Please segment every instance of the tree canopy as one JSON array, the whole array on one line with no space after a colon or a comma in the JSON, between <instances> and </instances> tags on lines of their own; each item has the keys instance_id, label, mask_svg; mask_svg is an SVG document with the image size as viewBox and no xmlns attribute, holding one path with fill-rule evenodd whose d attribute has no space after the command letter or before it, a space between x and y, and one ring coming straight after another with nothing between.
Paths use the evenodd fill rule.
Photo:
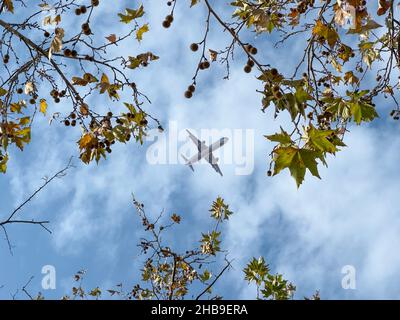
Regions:
<instances>
[{"instance_id":1,"label":"tree canopy","mask_svg":"<svg viewBox=\"0 0 400 320\"><path fill-rule=\"evenodd\" d=\"M396 97L398 86L400 24L395 15L395 1L322 1L238 0L226 5L223 9L232 11L231 18L227 20L218 12L214 2L209 0L171 1L165 3L168 13L161 23L168 30L174 23L174 14L180 5L190 5L193 10L204 10L208 13L202 40L191 44L190 49L198 54L199 62L191 83L183 94L190 99L201 81L197 79L200 72L209 68L213 62L220 62L227 67L226 79L229 79L229 66L236 50L243 51L248 59L243 71L255 74L261 86L254 89L260 94L262 111L273 107L275 118L279 119L281 114L289 113L291 124L275 134L266 132L265 138L276 143L272 151L269 175L275 175L287 168L299 186L304 179L306 171L319 178L318 164L327 165L327 155L336 153L345 146L344 137L351 122L360 125L378 118L378 109L374 101L383 96L391 99L388 105L395 120L399 120L399 109ZM126 34L112 34L101 40L96 37L96 26L91 26L91 17L95 14L99 1L65 1L42 2L27 8L24 1L6 0L2 2L2 44L1 123L0 171L5 172L10 155L10 147L15 146L22 150L30 140L33 120L37 113L52 113L52 119L68 127L80 127L83 133L77 144L81 160L86 163L106 157L115 142L126 143L132 138L141 144L148 128L155 125L161 130L164 119L155 119L143 106L150 100L131 79L133 69L137 72L159 58L155 53L145 52L130 56L110 56L109 48L134 37L139 42L146 36L151 36L150 27L146 20L146 8L138 2L123 12L109 13L118 15L121 23L129 25L130 31ZM256 33L264 41L275 40L275 46L288 45L296 37L307 39L298 57L298 63L291 74L283 74L273 61L263 61L263 52L250 43L240 40L247 33ZM228 33L232 40L229 46L222 48L210 48L207 44L211 24L219 25L219 31ZM104 112L86 102L91 95L103 95L106 103L119 105L111 111ZM63 29L63 19L74 14L77 21L75 29ZM71 105L67 113L58 112L56 105L60 102ZM44 11L49 12L40 23L36 17ZM74 75L67 71L73 67L81 71ZM46 26L55 27L49 31Z\"/></svg>"},{"instance_id":2,"label":"tree canopy","mask_svg":"<svg viewBox=\"0 0 400 320\"><path fill-rule=\"evenodd\" d=\"M396 15L398 4L391 0L295 0L235 0L229 3L207 0L166 0L161 3L165 8L165 19L161 21L166 37L176 23L174 16L184 6L204 12L203 31L181 54L192 54L198 57L193 76L182 93L188 100L202 93L197 89L203 85L200 74L213 71L213 64L221 64L226 72L223 81L230 81L230 66L244 62L235 57L245 57L243 71L258 79L254 92L260 99L260 104L251 107L260 109L260 117L271 115L280 126L279 132L270 132L265 128L265 139L274 144L266 164L268 176L275 176L288 169L298 188L303 183L307 171L314 177L320 178L319 165L328 165L329 155L335 155L346 146L346 138L353 125L367 125L381 115L400 120L400 109L398 101L400 54L400 21ZM146 2L132 1L124 11L109 12L129 31L121 34L111 29L105 37L93 21L102 0L1 0L0 5L1 40L0 45L1 66L0 89L0 172L6 174L8 164L30 143L37 117L49 117L48 126L64 126L66 136L74 130L80 133L75 147L80 160L86 164L102 161L111 155L114 144L131 142L141 144L150 129L164 130L163 124L169 119L159 119L152 114L151 97L146 95L146 88L135 82L135 74L146 71L147 66L155 68L163 57L152 51L142 52L137 45L128 56L113 50L124 42L140 43L146 37L152 37L152 27L147 20ZM142 205L134 199L134 205L151 239L142 239L140 246L145 255L149 253L142 270L142 283L127 293L119 289L107 291L112 295L118 294L128 298L149 299L182 299L193 293L190 289L193 283L200 283L203 290L196 294L198 298L211 293L211 288L222 273L230 267L230 261L226 258L223 269L213 275L206 269L199 273L202 265L223 252L220 246L220 226L232 213L222 198L216 198L210 211L215 225L210 232L202 233L199 247L183 253L166 249L159 236L163 231L180 223L180 215L171 215L171 223L165 226L149 220ZM290 299L296 288L279 274L271 274L264 258L253 258L244 269L244 279L257 285L257 298ZM283 46L290 47L299 38L303 39L292 71L274 61L266 61L266 50L274 50ZM69 169L70 164L50 179L1 223L11 250L6 227L13 223L35 224L47 229L48 221L21 220L17 218L21 208L54 179L60 177ZM209 38L213 32L227 34L230 40L228 46L210 47ZM73 288L72 297L86 297L87 293L79 286ZM101 98L104 103L101 107L91 103L93 96ZM95 298L102 294L98 288L88 294ZM84 273L77 273L75 281L80 282ZM63 23L73 18L73 26ZM267 41L272 44L268 47L259 45Z\"/></svg>"}]
</instances>

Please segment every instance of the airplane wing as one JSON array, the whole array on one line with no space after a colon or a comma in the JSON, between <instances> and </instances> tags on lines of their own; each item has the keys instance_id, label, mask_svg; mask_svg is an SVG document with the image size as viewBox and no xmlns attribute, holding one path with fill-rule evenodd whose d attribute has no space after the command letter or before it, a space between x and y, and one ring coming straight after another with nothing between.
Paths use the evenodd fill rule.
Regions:
<instances>
[{"instance_id":1,"label":"airplane wing","mask_svg":"<svg viewBox=\"0 0 400 320\"><path fill-rule=\"evenodd\" d=\"M206 144L198 139L188 130L185 130L188 132L189 136L189 137L194 143L197 147L199 152L203 152L201 151L208 148Z\"/></svg>"},{"instance_id":2,"label":"airplane wing","mask_svg":"<svg viewBox=\"0 0 400 320\"><path fill-rule=\"evenodd\" d=\"M219 173L222 177L223 175L217 163L217 159L214 157L212 153L210 153L208 157L205 157L206 159L217 173Z\"/></svg>"}]
</instances>

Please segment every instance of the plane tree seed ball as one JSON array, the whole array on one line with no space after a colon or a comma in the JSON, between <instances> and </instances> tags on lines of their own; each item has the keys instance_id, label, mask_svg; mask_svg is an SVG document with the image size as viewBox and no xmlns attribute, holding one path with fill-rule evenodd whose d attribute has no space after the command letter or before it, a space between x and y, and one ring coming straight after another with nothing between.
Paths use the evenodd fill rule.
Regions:
<instances>
[{"instance_id":1,"label":"plane tree seed ball","mask_svg":"<svg viewBox=\"0 0 400 320\"><path fill-rule=\"evenodd\" d=\"M191 91L187 90L187 92L186 90L184 96L188 99L192 98L193 95Z\"/></svg>"},{"instance_id":2,"label":"plane tree seed ball","mask_svg":"<svg viewBox=\"0 0 400 320\"><path fill-rule=\"evenodd\" d=\"M251 47L250 52L252 55L256 55L258 51L257 48L253 47Z\"/></svg>"},{"instance_id":3,"label":"plane tree seed ball","mask_svg":"<svg viewBox=\"0 0 400 320\"><path fill-rule=\"evenodd\" d=\"M165 28L169 28L171 25L171 23L166 20L164 20L162 24L163 27Z\"/></svg>"},{"instance_id":4,"label":"plane tree seed ball","mask_svg":"<svg viewBox=\"0 0 400 320\"><path fill-rule=\"evenodd\" d=\"M251 66L247 65L244 67L244 71L247 73L250 73L252 70Z\"/></svg>"},{"instance_id":5,"label":"plane tree seed ball","mask_svg":"<svg viewBox=\"0 0 400 320\"><path fill-rule=\"evenodd\" d=\"M193 43L190 45L190 49L194 52L196 52L199 48L198 44L197 43Z\"/></svg>"}]
</instances>

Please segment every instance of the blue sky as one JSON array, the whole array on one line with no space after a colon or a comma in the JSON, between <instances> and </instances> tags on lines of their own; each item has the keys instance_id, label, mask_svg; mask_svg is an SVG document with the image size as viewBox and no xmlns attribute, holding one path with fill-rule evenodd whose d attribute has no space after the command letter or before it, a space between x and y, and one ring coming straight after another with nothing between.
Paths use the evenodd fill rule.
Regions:
<instances>
[{"instance_id":1,"label":"blue sky","mask_svg":"<svg viewBox=\"0 0 400 320\"><path fill-rule=\"evenodd\" d=\"M1 272L0 277L0 297L8 298L32 276L31 292L43 291L40 287L42 265L55 265L57 272L57 290L43 292L45 296L52 298L62 297L72 285L72 274L82 268L88 271L85 283L89 287L109 288L121 282L128 286L138 280L140 263L137 241L142 234L140 222L131 203L131 193L146 205L147 212L156 217L161 210L169 213L176 212L182 216L183 222L170 239L177 247L192 246L209 226L208 210L212 201L220 194L229 203L234 214L224 230L224 247L230 251L234 267L217 286L218 292L226 298L255 298L255 289L243 281L242 269L250 258L264 256L273 270L281 273L298 287L296 298L309 296L319 289L324 299L347 298L399 298L400 258L397 252L400 242L400 219L396 196L400 186L398 169L400 141L397 124L387 117L391 107L385 99L377 107L381 118L371 124L360 127L352 126L345 141L348 146L334 158L329 159L329 169L321 168L322 181L308 176L299 190L287 171L273 178L266 177L268 155L273 147L262 136L276 131L287 119L274 121L270 112L263 114L260 110L260 97L255 91L259 85L254 74L245 74L242 69L247 59L238 52L231 66L231 80L222 80L225 70L221 65L213 64L211 70L200 74L194 99L188 100L182 96L192 78L199 57L188 50L190 43L202 40L205 15L204 6L189 9L188 0L177 4L174 23L169 30L162 29L161 23L169 8L163 3L144 1L151 30L139 45L133 37L114 50L119 54L134 55L151 50L161 58L143 71L131 73L134 80L153 102L147 109L162 121L168 133L168 121L176 121L180 130L191 128L196 130L216 128L253 129L255 133L254 171L252 175L237 176L233 165L220 165L225 177L219 177L208 165L197 165L194 173L182 165L151 165L146 162L145 154L149 145L140 146L133 144L116 146L109 160L87 166L74 159L75 168L64 178L52 184L36 199L23 210L23 216L50 219L53 234L49 235L39 228L13 225L9 229L14 254L10 256L6 241L0 241ZM23 153L13 152L7 175L0 177L0 191L1 215L6 215L39 185L42 177L53 173L63 167L71 156L77 156L76 141L80 135L59 125L49 126L46 117L35 122L31 143ZM264 52L259 58L289 72L296 62L296 57L304 44L304 39L298 39L289 46L274 50L271 39L249 33L248 38ZM126 6L132 7L132 1L102 2L93 21L99 39L127 28L117 23L117 14ZM357 290L343 290L341 268L352 264L356 269ZM212 24L209 48L222 48L228 40L217 25ZM96 97L90 102L106 109L104 97ZM63 21L66 31L78 23L71 19ZM69 109L68 105L50 106L50 112ZM76 75L71 67L69 76Z\"/></svg>"}]
</instances>

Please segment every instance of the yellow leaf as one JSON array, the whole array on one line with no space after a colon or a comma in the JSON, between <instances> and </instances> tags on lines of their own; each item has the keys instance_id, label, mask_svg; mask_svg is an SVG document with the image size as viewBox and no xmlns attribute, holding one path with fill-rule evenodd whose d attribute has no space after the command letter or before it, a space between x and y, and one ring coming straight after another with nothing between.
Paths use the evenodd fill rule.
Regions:
<instances>
[{"instance_id":1,"label":"yellow leaf","mask_svg":"<svg viewBox=\"0 0 400 320\"><path fill-rule=\"evenodd\" d=\"M88 133L85 133L78 142L79 146L81 150L86 148L90 145L94 138L92 134Z\"/></svg>"},{"instance_id":2,"label":"yellow leaf","mask_svg":"<svg viewBox=\"0 0 400 320\"><path fill-rule=\"evenodd\" d=\"M147 22L146 24L145 24L136 31L136 39L140 42L143 38L143 34L149 31L149 26Z\"/></svg>"},{"instance_id":3,"label":"yellow leaf","mask_svg":"<svg viewBox=\"0 0 400 320\"><path fill-rule=\"evenodd\" d=\"M10 111L12 112L21 113L22 105L19 103L12 103L10 106Z\"/></svg>"},{"instance_id":4,"label":"yellow leaf","mask_svg":"<svg viewBox=\"0 0 400 320\"><path fill-rule=\"evenodd\" d=\"M335 45L339 38L339 37L335 29L329 26L324 24L321 20L318 20L315 25L312 32L314 36L315 35L316 35L325 40L331 48Z\"/></svg>"},{"instance_id":5,"label":"yellow leaf","mask_svg":"<svg viewBox=\"0 0 400 320\"><path fill-rule=\"evenodd\" d=\"M46 115L48 104L47 106L47 101L45 99L41 99L40 102L40 112L44 114L45 115Z\"/></svg>"},{"instance_id":6,"label":"yellow leaf","mask_svg":"<svg viewBox=\"0 0 400 320\"><path fill-rule=\"evenodd\" d=\"M101 83L108 84L110 84L109 79L106 74L103 73L102 77L101 78Z\"/></svg>"},{"instance_id":7,"label":"yellow leaf","mask_svg":"<svg viewBox=\"0 0 400 320\"><path fill-rule=\"evenodd\" d=\"M24 126L30 123L30 117L22 117L24 118L20 118L19 123Z\"/></svg>"},{"instance_id":8,"label":"yellow leaf","mask_svg":"<svg viewBox=\"0 0 400 320\"><path fill-rule=\"evenodd\" d=\"M109 79L106 74L103 73L102 77L101 78L101 83L97 85L99 86L97 87L100 87L100 93L102 94L108 90L110 86L110 82Z\"/></svg>"}]
</instances>

